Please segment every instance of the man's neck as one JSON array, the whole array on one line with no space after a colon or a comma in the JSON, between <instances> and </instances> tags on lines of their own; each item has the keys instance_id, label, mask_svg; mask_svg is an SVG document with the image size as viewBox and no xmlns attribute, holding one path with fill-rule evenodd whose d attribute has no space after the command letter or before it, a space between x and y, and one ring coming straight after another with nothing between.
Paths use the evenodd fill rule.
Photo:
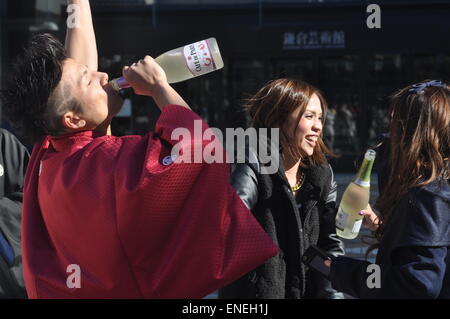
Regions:
<instances>
[{"instance_id":1,"label":"man's neck","mask_svg":"<svg viewBox=\"0 0 450 319\"><path fill-rule=\"evenodd\" d=\"M95 128L94 131L101 133L105 135L112 135L111 126L111 122L104 122Z\"/></svg>"}]
</instances>

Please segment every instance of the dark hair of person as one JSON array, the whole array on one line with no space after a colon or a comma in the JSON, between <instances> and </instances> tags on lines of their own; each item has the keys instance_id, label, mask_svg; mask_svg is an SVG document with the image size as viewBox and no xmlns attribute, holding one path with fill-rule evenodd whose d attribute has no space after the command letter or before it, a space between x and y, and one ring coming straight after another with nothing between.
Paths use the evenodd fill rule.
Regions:
<instances>
[{"instance_id":1,"label":"dark hair of person","mask_svg":"<svg viewBox=\"0 0 450 319\"><path fill-rule=\"evenodd\" d=\"M66 111L78 109L78 103L71 95L69 85L60 85L63 71L63 64L67 57L64 46L50 34L39 34L32 37L25 48L23 53L16 59L8 73L6 84L1 96L3 103L4 116L23 134L33 143L47 135L58 135L63 133L63 129L61 117Z\"/></svg>"},{"instance_id":2,"label":"dark hair of person","mask_svg":"<svg viewBox=\"0 0 450 319\"><path fill-rule=\"evenodd\" d=\"M252 121L252 126L256 128L279 128L280 138L280 151L282 155L286 155L296 159L302 158L302 162L306 161L315 165L322 165L326 163L326 155L331 156L335 156L325 145L322 138L322 132L316 145L312 156L307 158L302 154L300 146L301 141L296 141L297 125L293 132L288 132L284 127L288 120L289 115L293 113L296 109L300 108L300 112L297 119L298 123L304 114L311 98L315 93L320 101L323 114L323 125L325 121L327 109L327 104L321 92L313 86L303 81L293 79L283 78L275 80L269 82L257 92L254 96L247 100L245 107Z\"/></svg>"},{"instance_id":3,"label":"dark hair of person","mask_svg":"<svg viewBox=\"0 0 450 319\"><path fill-rule=\"evenodd\" d=\"M450 178L450 88L446 86L429 86L423 85L423 89L415 89L423 84L431 82L427 80L413 86L409 86L394 94L391 98L391 113L389 146L390 152L388 163L389 171L384 190L380 195L375 206L380 213L380 226L374 234L378 242L382 239L384 231L389 225L402 197L413 189L429 184L437 180L444 181ZM370 250L377 248L379 244L375 244Z\"/></svg>"}]
</instances>

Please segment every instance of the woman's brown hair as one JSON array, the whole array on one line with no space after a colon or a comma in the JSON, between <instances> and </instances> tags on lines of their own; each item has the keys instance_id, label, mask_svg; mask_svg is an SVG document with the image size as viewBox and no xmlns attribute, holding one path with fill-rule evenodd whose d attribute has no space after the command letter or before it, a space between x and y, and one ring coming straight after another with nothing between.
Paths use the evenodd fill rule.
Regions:
<instances>
[{"instance_id":1,"label":"woman's brown hair","mask_svg":"<svg viewBox=\"0 0 450 319\"><path fill-rule=\"evenodd\" d=\"M263 87L252 97L247 102L245 106L252 121L252 125L256 128L280 128L280 153L291 157L295 159L303 157L300 150L300 143L293 143L297 130L297 126L294 132L287 132L284 128L285 124L288 120L289 115L293 113L297 108L301 108L297 120L298 123L301 119L312 96L316 94L320 100L323 114L323 123L324 125L327 109L327 104L321 92L313 86L305 82L293 79L283 78L275 80L269 82ZM312 154L312 156L308 158L309 162L316 165L322 165L326 163L325 155L333 156L322 140L322 132Z\"/></svg>"},{"instance_id":2,"label":"woman's brown hair","mask_svg":"<svg viewBox=\"0 0 450 319\"><path fill-rule=\"evenodd\" d=\"M386 186L375 204L380 213L380 225L375 234L376 239L380 241L387 226L396 210L396 205L402 197L412 189L429 184L437 179L444 180L450 178L450 88L441 82L428 80L405 88L394 94L391 98L390 145L389 172Z\"/></svg>"}]
</instances>

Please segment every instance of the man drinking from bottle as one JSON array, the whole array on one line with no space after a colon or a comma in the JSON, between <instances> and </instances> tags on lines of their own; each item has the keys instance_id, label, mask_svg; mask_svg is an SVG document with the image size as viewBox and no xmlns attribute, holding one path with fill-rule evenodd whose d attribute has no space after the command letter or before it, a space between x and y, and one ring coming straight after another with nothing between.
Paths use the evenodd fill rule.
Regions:
<instances>
[{"instance_id":1,"label":"man drinking from bottle","mask_svg":"<svg viewBox=\"0 0 450 319\"><path fill-rule=\"evenodd\" d=\"M25 53L15 64L3 95L6 114L36 142L26 174L23 211L23 240L24 274L28 296L32 298L200 298L234 280L276 254L276 248L228 184L229 167L226 163L194 164L174 163L171 158L171 147L177 142L170 137L175 128L182 127L192 130L198 117L167 82L164 72L149 56L124 69L123 75L137 94L151 96L162 111L154 131L144 136L115 137L110 135L111 120L120 109L121 101L108 86L108 75L97 71L97 51L88 0L67 1L80 7L80 28L68 30L65 47L50 35L37 35L31 40ZM186 150L197 145L205 146L202 140L185 141Z\"/></svg>"}]
</instances>

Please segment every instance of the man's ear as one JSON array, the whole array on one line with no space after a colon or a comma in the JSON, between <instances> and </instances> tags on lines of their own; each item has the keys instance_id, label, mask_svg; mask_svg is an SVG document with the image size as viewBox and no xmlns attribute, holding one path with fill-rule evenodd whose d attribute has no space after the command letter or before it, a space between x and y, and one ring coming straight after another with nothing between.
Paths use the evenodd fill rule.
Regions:
<instances>
[{"instance_id":1,"label":"man's ear","mask_svg":"<svg viewBox=\"0 0 450 319\"><path fill-rule=\"evenodd\" d=\"M80 118L79 116L72 112L68 112L64 114L62 118L63 126L69 129L74 130L78 130L84 128L86 125L86 121Z\"/></svg>"}]
</instances>

